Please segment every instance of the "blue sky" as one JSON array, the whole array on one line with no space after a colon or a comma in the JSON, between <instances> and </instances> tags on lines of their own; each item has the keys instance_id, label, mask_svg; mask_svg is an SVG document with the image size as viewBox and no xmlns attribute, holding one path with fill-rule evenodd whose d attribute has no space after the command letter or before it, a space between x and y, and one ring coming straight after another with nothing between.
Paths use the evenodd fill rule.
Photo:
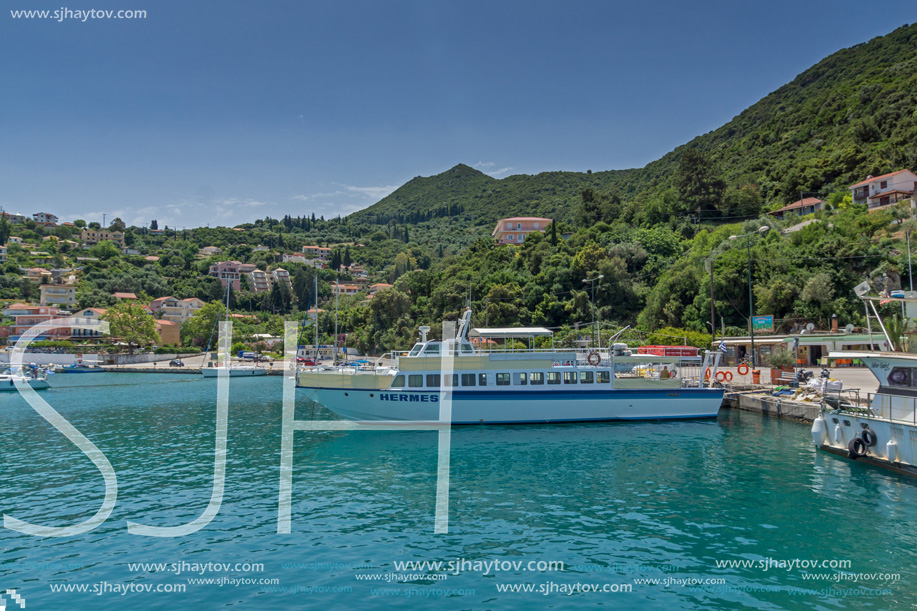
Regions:
<instances>
[{"instance_id":1,"label":"blue sky","mask_svg":"<svg viewBox=\"0 0 917 611\"><path fill-rule=\"evenodd\" d=\"M174 2L170 0L5 0L0 22L0 206L15 213L52 212L67 220L121 216L129 224L147 225L153 218L172 227L236 224L268 216L311 214L335 216L366 207L414 176L440 173L461 161L498 177L552 170L603 170L642 166L698 135L718 127L825 56L917 20L917 3L909 2L692 2L389 1L341 2ZM10 9L147 10L146 19L13 19Z\"/></svg>"}]
</instances>

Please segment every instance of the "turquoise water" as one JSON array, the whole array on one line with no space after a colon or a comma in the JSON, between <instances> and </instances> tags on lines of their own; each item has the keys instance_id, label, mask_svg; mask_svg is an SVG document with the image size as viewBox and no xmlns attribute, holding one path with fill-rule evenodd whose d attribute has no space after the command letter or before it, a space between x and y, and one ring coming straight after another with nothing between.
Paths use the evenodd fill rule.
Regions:
<instances>
[{"instance_id":1,"label":"turquoise water","mask_svg":"<svg viewBox=\"0 0 917 611\"><path fill-rule=\"evenodd\" d=\"M917 540L917 480L814 452L807 425L724 409L718 421L462 428L452 430L449 533L435 535L437 432L298 432L295 446L291 534L277 535L281 377L234 379L231 383L226 491L219 515L195 535L165 539L129 535L126 521L172 527L198 518L211 498L216 382L186 375L147 374L55 375L53 389L41 395L105 453L118 475L118 503L108 520L90 533L71 538L43 539L0 528L0 590L16 589L31 609L166 609L413 608L419 605L458 609L575 608L591 607L655 609L900 609L915 605ZM99 472L86 457L15 394L0 395L0 469L2 513L42 525L64 526L85 520L99 508L105 489ZM395 563L406 561L465 561L460 571L397 569ZM850 561L844 570L779 565L789 560ZM297 418L334 418L331 414L298 395ZM278 581L274 583L189 583L189 578ZM730 559L765 562L753 567L716 567ZM538 563L563 562L564 570L539 570ZM528 586L535 592L506 592L499 588ZM418 573L448 576L445 580L410 577ZM832 576L868 573L857 582ZM683 585L685 580L712 580L724 583ZM185 592L139 592L146 586ZM52 590L86 586L86 593ZM163 564L160 570L130 564ZM582 591L591 586L619 591Z\"/></svg>"}]
</instances>

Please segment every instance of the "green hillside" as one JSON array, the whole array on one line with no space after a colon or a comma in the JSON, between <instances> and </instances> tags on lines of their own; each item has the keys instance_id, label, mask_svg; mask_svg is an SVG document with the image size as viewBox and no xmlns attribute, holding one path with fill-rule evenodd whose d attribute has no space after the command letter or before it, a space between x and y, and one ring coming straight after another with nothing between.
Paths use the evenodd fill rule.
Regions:
<instances>
[{"instance_id":1,"label":"green hillside","mask_svg":"<svg viewBox=\"0 0 917 611\"><path fill-rule=\"evenodd\" d=\"M485 226L504 216L537 215L570 221L583 189L616 193L626 202L637 202L641 208L651 202L658 208L677 210L681 192L666 192L676 186L676 172L686 149L697 149L709 158L728 188L753 185L767 209L797 200L800 192L825 194L842 189L870 174L877 175L906 167L917 168L917 24L902 27L885 36L840 51L819 62L718 129L700 136L641 169L592 172L552 172L495 179L462 164L433 177L417 177L374 205L348 217L356 223L420 222L465 211L464 220Z\"/></svg>"}]
</instances>

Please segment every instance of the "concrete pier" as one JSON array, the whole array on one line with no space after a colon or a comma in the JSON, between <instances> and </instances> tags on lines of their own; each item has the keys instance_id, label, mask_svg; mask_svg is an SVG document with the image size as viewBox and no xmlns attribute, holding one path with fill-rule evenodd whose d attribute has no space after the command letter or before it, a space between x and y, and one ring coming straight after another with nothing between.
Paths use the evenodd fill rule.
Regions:
<instances>
[{"instance_id":1,"label":"concrete pier","mask_svg":"<svg viewBox=\"0 0 917 611\"><path fill-rule=\"evenodd\" d=\"M725 407L761 413L771 416L799 421L811 422L819 415L821 407L819 402L810 402L794 401L785 397L772 397L769 393L753 392L751 393L739 393L727 394L722 405Z\"/></svg>"}]
</instances>

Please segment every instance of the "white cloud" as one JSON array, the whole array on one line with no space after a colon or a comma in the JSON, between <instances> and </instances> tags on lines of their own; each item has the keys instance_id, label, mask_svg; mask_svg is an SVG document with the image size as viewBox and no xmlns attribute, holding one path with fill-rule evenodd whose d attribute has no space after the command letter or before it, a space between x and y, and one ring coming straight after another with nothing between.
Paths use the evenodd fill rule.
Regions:
<instances>
[{"instance_id":1,"label":"white cloud","mask_svg":"<svg viewBox=\"0 0 917 611\"><path fill-rule=\"evenodd\" d=\"M487 172L490 175L495 177L508 172L514 169L514 167L506 167L499 170Z\"/></svg>"},{"instance_id":2,"label":"white cloud","mask_svg":"<svg viewBox=\"0 0 917 611\"><path fill-rule=\"evenodd\" d=\"M345 186L345 189L350 192L358 194L371 199L380 200L391 193L399 187L396 185L391 185L387 186L363 187L349 186Z\"/></svg>"},{"instance_id":3,"label":"white cloud","mask_svg":"<svg viewBox=\"0 0 917 611\"><path fill-rule=\"evenodd\" d=\"M495 166L495 162L486 162L480 161L476 163L473 167L482 168L486 168Z\"/></svg>"}]
</instances>

